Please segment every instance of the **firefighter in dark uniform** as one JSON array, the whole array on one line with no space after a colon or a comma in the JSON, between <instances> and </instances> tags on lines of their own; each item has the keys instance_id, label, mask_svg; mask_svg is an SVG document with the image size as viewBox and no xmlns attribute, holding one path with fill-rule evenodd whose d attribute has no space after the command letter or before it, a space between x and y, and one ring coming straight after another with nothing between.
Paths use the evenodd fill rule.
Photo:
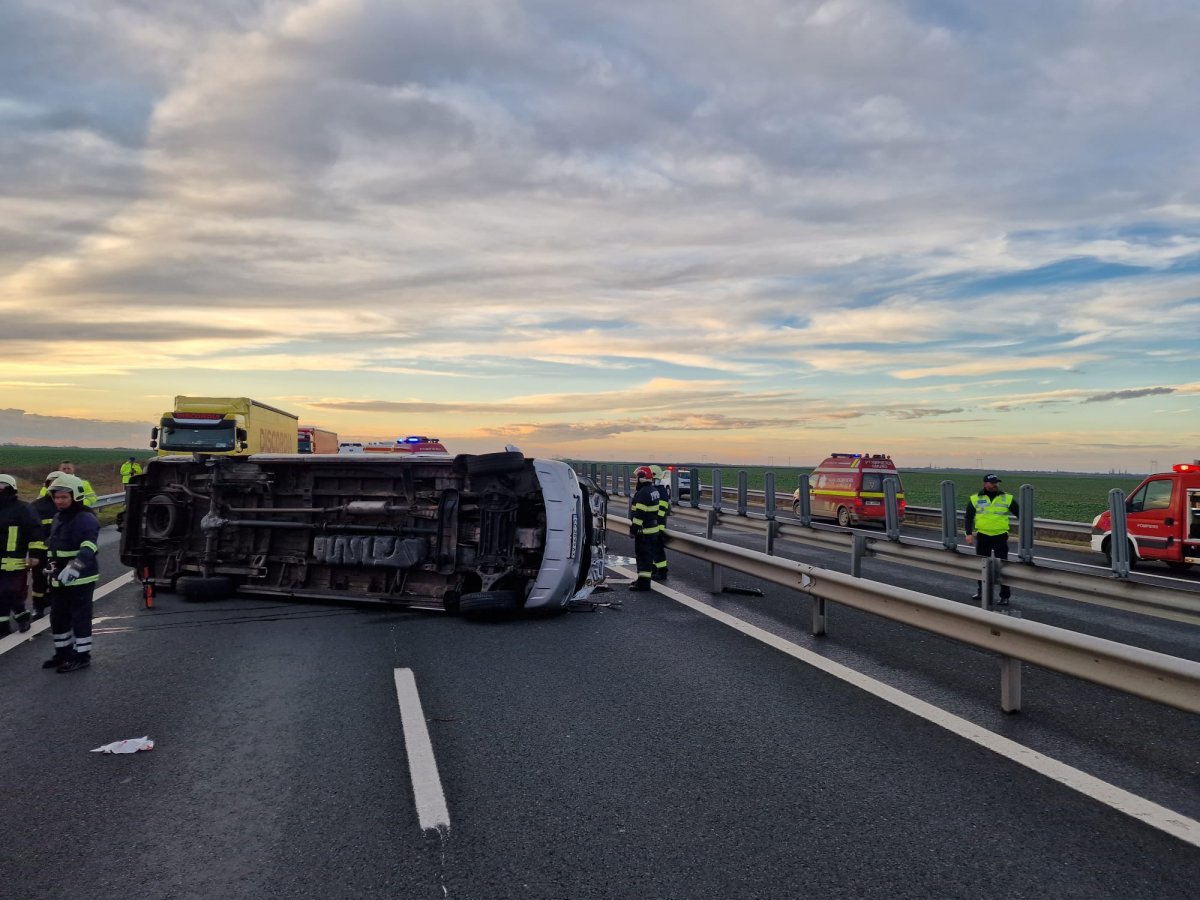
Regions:
<instances>
[{"instance_id":1,"label":"firefighter in dark uniform","mask_svg":"<svg viewBox=\"0 0 1200 900\"><path fill-rule=\"evenodd\" d=\"M0 637L10 634L14 624L21 633L30 630L30 614L25 605L28 590L29 544L37 535L38 524L32 511L27 504L18 499L17 482L12 475L0 474Z\"/></svg>"},{"instance_id":2,"label":"firefighter in dark uniform","mask_svg":"<svg viewBox=\"0 0 1200 900\"><path fill-rule=\"evenodd\" d=\"M31 563L30 576L33 613L32 619L37 620L44 615L49 605L46 569L47 551L46 541L50 533L53 519L57 511L51 496L44 492L56 478L65 473L55 471L47 475L44 481L43 493L29 504L40 526L37 538L29 543L29 553Z\"/></svg>"},{"instance_id":3,"label":"firefighter in dark uniform","mask_svg":"<svg viewBox=\"0 0 1200 900\"><path fill-rule=\"evenodd\" d=\"M630 512L630 533L634 540L637 580L628 588L632 591L649 591L663 531L660 515L660 493L649 467L640 465L635 471L636 491L631 501Z\"/></svg>"},{"instance_id":4,"label":"firefighter in dark uniform","mask_svg":"<svg viewBox=\"0 0 1200 900\"><path fill-rule=\"evenodd\" d=\"M976 555L982 557L992 556L1002 560L1008 560L1009 517L1019 515L1018 503L1012 495L1002 491L999 486L1002 479L993 473L984 477L982 489L969 497L964 513L964 527L967 545L975 545ZM998 605L1008 605L1011 592L1009 585L1001 584ZM982 595L982 583L977 581L977 589L971 600L978 602Z\"/></svg>"},{"instance_id":5,"label":"firefighter in dark uniform","mask_svg":"<svg viewBox=\"0 0 1200 900\"><path fill-rule=\"evenodd\" d=\"M84 506L85 490L82 480L72 475L60 475L50 486L48 492L54 501L57 511L47 543L50 608L50 625L55 649L53 658L43 663L43 668L54 668L61 674L87 667L91 662L93 593L99 577L98 548L99 523L94 514Z\"/></svg>"},{"instance_id":6,"label":"firefighter in dark uniform","mask_svg":"<svg viewBox=\"0 0 1200 900\"><path fill-rule=\"evenodd\" d=\"M662 530L658 535L654 559L653 580L664 581L668 580L669 574L665 546L665 542L667 530L667 519L671 511L671 490L670 479L661 467L653 464L650 468L653 478L659 489L660 497L660 505L659 516Z\"/></svg>"}]
</instances>

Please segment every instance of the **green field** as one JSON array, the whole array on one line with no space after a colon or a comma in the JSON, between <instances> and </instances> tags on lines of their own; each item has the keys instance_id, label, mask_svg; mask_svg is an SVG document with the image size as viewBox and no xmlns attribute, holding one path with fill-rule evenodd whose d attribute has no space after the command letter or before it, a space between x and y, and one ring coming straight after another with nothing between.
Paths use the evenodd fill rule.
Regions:
<instances>
[{"instance_id":1,"label":"green field","mask_svg":"<svg viewBox=\"0 0 1200 900\"><path fill-rule=\"evenodd\" d=\"M135 455L143 464L152 455L146 450L106 448L44 447L1 445L0 450L0 473L10 474L17 478L21 497L27 500L35 496L46 474L57 469L61 461L70 460L76 465L76 473L90 481L98 496L123 490L119 473L120 465L131 455Z\"/></svg>"},{"instance_id":2,"label":"green field","mask_svg":"<svg viewBox=\"0 0 1200 900\"><path fill-rule=\"evenodd\" d=\"M1021 485L1028 484L1033 487L1034 515L1038 518L1087 523L1108 507L1108 492L1114 488L1120 488L1127 496L1142 480L1140 476L1100 475L1072 473L1030 473L999 471L1003 487L1019 499ZM941 507L941 482L949 480L955 484L956 507L961 509L965 504L967 496L980 488L984 472L938 471L923 470L908 472L901 471L907 504L919 507ZM746 471L748 490L764 490L766 467L722 467L721 472L723 488L737 488L739 471ZM775 467L775 491L789 493L795 490L800 474L810 474L812 467L798 468ZM712 465L698 466L704 484L712 482ZM626 465L631 471L635 463L600 463L609 466L610 473L614 466Z\"/></svg>"}]
</instances>

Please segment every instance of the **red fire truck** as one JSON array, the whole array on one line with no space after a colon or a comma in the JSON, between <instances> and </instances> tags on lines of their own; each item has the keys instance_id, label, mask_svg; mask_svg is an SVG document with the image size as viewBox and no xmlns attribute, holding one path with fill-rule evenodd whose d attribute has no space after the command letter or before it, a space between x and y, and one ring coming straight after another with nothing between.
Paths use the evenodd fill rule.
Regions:
<instances>
[{"instance_id":1,"label":"red fire truck","mask_svg":"<svg viewBox=\"0 0 1200 900\"><path fill-rule=\"evenodd\" d=\"M1172 471L1148 476L1126 499L1127 534L1129 539L1131 564L1143 560L1161 560L1171 568L1186 569L1200 562L1200 459L1191 463L1173 465ZM1111 512L1105 511L1097 516L1092 523L1091 548L1104 554L1111 564Z\"/></svg>"}]
</instances>

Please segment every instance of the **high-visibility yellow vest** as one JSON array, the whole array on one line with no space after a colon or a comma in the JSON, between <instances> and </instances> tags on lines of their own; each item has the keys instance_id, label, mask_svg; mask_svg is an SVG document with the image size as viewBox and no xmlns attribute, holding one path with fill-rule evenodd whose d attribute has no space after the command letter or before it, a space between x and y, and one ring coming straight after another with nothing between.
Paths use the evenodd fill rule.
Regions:
<instances>
[{"instance_id":1,"label":"high-visibility yellow vest","mask_svg":"<svg viewBox=\"0 0 1200 900\"><path fill-rule=\"evenodd\" d=\"M992 498L985 493L978 493L972 498L975 508L975 529L978 533L993 536L1009 533L1009 511L1014 498L1011 494L1001 493Z\"/></svg>"}]
</instances>

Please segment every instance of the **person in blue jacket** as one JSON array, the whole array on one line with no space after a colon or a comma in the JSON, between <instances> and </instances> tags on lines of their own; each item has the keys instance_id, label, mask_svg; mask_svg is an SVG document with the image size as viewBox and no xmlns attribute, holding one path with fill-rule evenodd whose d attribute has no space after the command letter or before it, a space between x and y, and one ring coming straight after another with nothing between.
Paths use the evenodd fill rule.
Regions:
<instances>
[{"instance_id":1,"label":"person in blue jacket","mask_svg":"<svg viewBox=\"0 0 1200 900\"><path fill-rule=\"evenodd\" d=\"M44 668L54 668L60 673L68 673L90 666L92 646L93 593L99 577L98 548L99 523L95 515L84 504L86 493L83 481L74 475L61 475L48 488L57 510L47 542L47 565L50 605L50 625L54 646L54 656L42 664Z\"/></svg>"}]
</instances>

